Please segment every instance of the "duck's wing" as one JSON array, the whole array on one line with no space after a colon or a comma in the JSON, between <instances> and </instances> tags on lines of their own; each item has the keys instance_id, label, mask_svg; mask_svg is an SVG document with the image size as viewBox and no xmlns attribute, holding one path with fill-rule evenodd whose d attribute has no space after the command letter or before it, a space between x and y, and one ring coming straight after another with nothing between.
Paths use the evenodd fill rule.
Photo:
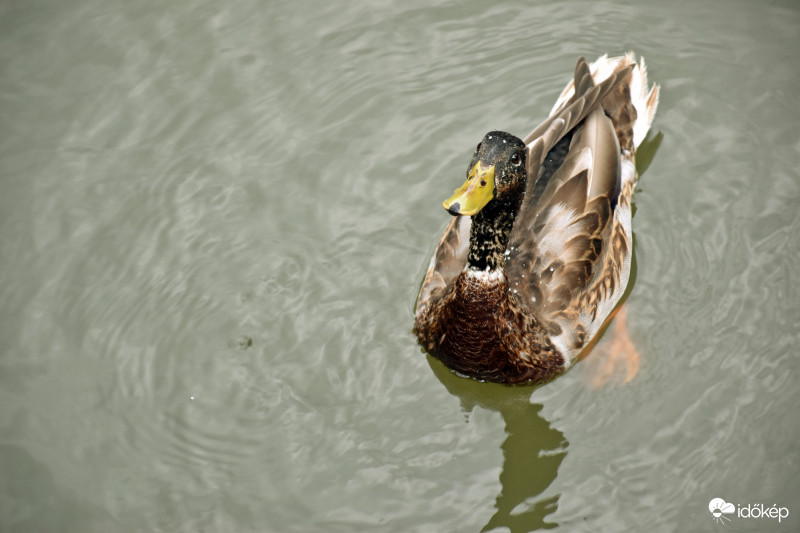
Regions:
<instances>
[{"instance_id":1,"label":"duck's wing","mask_svg":"<svg viewBox=\"0 0 800 533\"><path fill-rule=\"evenodd\" d=\"M418 317L424 310L432 298L450 285L464 268L467 262L469 246L469 239L471 224L471 217L459 215L453 218L446 228L435 250L418 295L415 312Z\"/></svg>"},{"instance_id":2,"label":"duck's wing","mask_svg":"<svg viewBox=\"0 0 800 533\"><path fill-rule=\"evenodd\" d=\"M630 68L621 69L599 85L593 86L586 62L581 60L576 69L576 98L553 117L541 136L530 141L529 155L538 157L538 167L529 168L529 175L539 176L535 183L528 182L527 190L510 237L505 269L513 299L530 315L534 316L551 334L551 338L560 336L565 328L571 328L571 336L566 342L581 347L589 334L594 332L593 322L597 316L575 324L582 310L577 303L607 270L617 268L608 261L608 249L614 246L627 245L627 241L620 244L614 243L614 215L620 196L620 147L614 125L604 112L600 101L629 75ZM557 139L552 132L557 126L560 131ZM621 286L620 279L614 279L615 287Z\"/></svg>"},{"instance_id":3,"label":"duck's wing","mask_svg":"<svg viewBox=\"0 0 800 533\"><path fill-rule=\"evenodd\" d=\"M527 167L528 182L524 202L520 212L524 212L526 205L530 205L535 201L534 188L545 170L545 162L550 152L562 138L570 132L615 88L629 76L635 65L628 65L616 71L598 85L594 85L588 64L582 56L578 61L575 72L575 94L567 105L555 112L523 139L528 148Z\"/></svg>"}]
</instances>

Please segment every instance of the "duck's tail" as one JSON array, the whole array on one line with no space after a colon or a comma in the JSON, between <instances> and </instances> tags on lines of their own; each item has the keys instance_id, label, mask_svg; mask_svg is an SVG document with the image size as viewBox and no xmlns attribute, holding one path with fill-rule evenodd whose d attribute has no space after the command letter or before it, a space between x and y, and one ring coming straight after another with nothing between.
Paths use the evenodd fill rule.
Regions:
<instances>
[{"instance_id":1,"label":"duck's tail","mask_svg":"<svg viewBox=\"0 0 800 533\"><path fill-rule=\"evenodd\" d=\"M605 111L612 118L620 139L621 148L626 149L639 146L646 136L652 123L659 102L659 87L656 83L648 89L647 71L644 57L637 63L633 52L629 52L624 56L609 58L605 54L589 65L594 84L599 84L617 71L629 65L635 65L627 80L619 85L619 90L613 91L603 99L602 104ZM551 116L569 104L575 93L575 84L573 79L567 85L558 98L551 112Z\"/></svg>"}]
</instances>

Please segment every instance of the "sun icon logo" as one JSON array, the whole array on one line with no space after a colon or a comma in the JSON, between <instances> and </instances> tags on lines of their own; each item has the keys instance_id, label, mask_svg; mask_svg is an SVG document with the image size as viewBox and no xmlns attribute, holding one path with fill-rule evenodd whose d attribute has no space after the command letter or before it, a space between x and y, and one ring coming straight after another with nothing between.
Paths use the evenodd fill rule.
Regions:
<instances>
[{"instance_id":1,"label":"sun icon logo","mask_svg":"<svg viewBox=\"0 0 800 533\"><path fill-rule=\"evenodd\" d=\"M723 524L731 519L723 515L735 513L735 508L734 504L725 502L722 498L714 498L709 503L709 510L712 514L714 521Z\"/></svg>"}]
</instances>

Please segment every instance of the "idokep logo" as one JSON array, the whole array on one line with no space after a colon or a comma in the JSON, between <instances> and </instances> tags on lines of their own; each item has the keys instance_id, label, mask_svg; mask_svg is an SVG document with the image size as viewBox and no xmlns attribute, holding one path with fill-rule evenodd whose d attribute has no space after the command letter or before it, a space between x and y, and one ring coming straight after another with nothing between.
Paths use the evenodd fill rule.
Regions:
<instances>
[{"instance_id":1,"label":"idokep logo","mask_svg":"<svg viewBox=\"0 0 800 533\"><path fill-rule=\"evenodd\" d=\"M773 519L777 519L779 523L790 515L787 507L778 507L777 504L770 506L766 506L762 504L735 505L720 498L714 498L709 503L709 509L715 522L723 524L732 520L729 516L741 518L752 518L757 519L762 518Z\"/></svg>"}]
</instances>

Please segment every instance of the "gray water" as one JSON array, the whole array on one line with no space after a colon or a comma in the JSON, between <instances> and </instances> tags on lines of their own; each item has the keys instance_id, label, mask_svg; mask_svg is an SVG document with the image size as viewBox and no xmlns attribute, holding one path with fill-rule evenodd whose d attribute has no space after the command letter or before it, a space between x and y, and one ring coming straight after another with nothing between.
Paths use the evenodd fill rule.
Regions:
<instances>
[{"instance_id":1,"label":"gray water","mask_svg":"<svg viewBox=\"0 0 800 533\"><path fill-rule=\"evenodd\" d=\"M800 95L800 6L793 1L527 2L384 2L0 0L0 532L136 532L525 531L554 527L567 531L797 531L800 527L800 406L798 350L800 311ZM546 115L579 57L630 50L646 56L651 78L663 86L652 157L635 196L635 283L626 304L628 332L640 356L639 372L630 382L591 386L591 357L551 384L534 389L481 384L456 377L420 352L411 333L415 293L447 216L439 204L461 182L474 145L491 128L524 135ZM707 505L716 496L738 505L784 506L791 514L785 520L732 517L725 525L715 523ZM611 329L595 350L609 349Z\"/></svg>"}]
</instances>

